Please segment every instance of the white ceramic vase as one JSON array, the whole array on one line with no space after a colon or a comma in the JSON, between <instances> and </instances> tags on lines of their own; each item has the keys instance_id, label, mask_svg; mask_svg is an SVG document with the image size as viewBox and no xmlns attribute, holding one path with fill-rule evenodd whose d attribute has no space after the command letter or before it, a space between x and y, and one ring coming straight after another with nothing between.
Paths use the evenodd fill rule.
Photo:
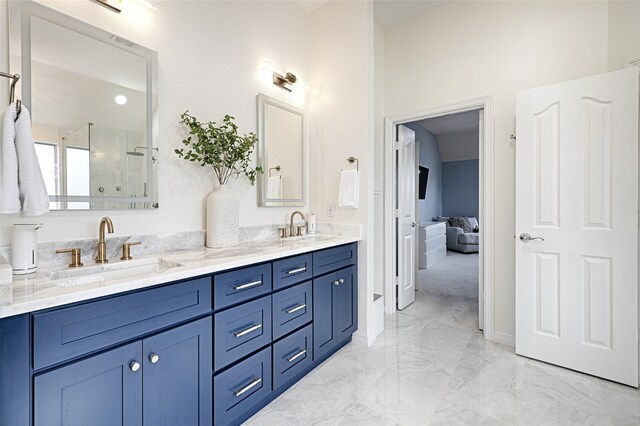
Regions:
<instances>
[{"instance_id":1,"label":"white ceramic vase","mask_svg":"<svg viewBox=\"0 0 640 426\"><path fill-rule=\"evenodd\" d=\"M206 246L212 248L221 248L239 245L239 203L237 195L225 185L220 185L218 189L210 193L207 198L206 242Z\"/></svg>"}]
</instances>

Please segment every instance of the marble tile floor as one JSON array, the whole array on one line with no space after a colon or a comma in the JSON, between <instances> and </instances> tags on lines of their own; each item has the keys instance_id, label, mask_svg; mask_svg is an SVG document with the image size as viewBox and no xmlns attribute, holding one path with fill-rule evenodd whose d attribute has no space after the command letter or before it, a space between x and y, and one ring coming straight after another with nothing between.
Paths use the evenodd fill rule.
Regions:
<instances>
[{"instance_id":1,"label":"marble tile floor","mask_svg":"<svg viewBox=\"0 0 640 426\"><path fill-rule=\"evenodd\" d=\"M640 425L640 391L610 382L515 355L513 348L486 341L477 329L477 301L470 291L460 291L460 283L454 269L448 272L454 291L448 292L445 287L432 285L434 274L448 274L444 269L473 261L472 257L455 259L460 255L450 254L437 271L421 271L416 302L405 310L385 319L385 331L369 349L358 343L351 343L328 360L246 423L253 426L325 425Z\"/></svg>"}]
</instances>

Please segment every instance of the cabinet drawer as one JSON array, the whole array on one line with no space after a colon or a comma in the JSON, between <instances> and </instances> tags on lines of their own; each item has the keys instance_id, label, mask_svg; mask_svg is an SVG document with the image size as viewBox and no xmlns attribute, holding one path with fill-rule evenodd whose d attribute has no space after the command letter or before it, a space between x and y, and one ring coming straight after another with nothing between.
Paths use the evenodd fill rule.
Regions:
<instances>
[{"instance_id":1,"label":"cabinet drawer","mask_svg":"<svg viewBox=\"0 0 640 426\"><path fill-rule=\"evenodd\" d=\"M426 241L426 248L425 252L427 252L439 247L447 245L446 244L446 234L442 234L437 236Z\"/></svg>"},{"instance_id":2,"label":"cabinet drawer","mask_svg":"<svg viewBox=\"0 0 640 426\"><path fill-rule=\"evenodd\" d=\"M356 243L345 245L322 250L313 253L313 266L314 276L325 274L347 266L356 264L357 260L357 247Z\"/></svg>"},{"instance_id":3,"label":"cabinet drawer","mask_svg":"<svg viewBox=\"0 0 640 426\"><path fill-rule=\"evenodd\" d=\"M220 309L229 306L266 294L272 290L271 263L267 263L218 274L214 274L214 309Z\"/></svg>"},{"instance_id":4,"label":"cabinet drawer","mask_svg":"<svg viewBox=\"0 0 640 426\"><path fill-rule=\"evenodd\" d=\"M198 279L103 300L37 314L33 315L33 366L36 370L104 348L180 322L207 313L211 311L211 277L204 277Z\"/></svg>"},{"instance_id":5,"label":"cabinet drawer","mask_svg":"<svg viewBox=\"0 0 640 426\"><path fill-rule=\"evenodd\" d=\"M271 296L267 296L215 314L214 321L214 366L216 371L225 366L271 342L272 330Z\"/></svg>"},{"instance_id":6,"label":"cabinet drawer","mask_svg":"<svg viewBox=\"0 0 640 426\"><path fill-rule=\"evenodd\" d=\"M286 287L310 279L312 276L313 271L312 264L312 253L302 255L280 260L273 262L273 286L274 290Z\"/></svg>"},{"instance_id":7,"label":"cabinet drawer","mask_svg":"<svg viewBox=\"0 0 640 426\"><path fill-rule=\"evenodd\" d=\"M437 224L431 225L426 227L426 240L428 240L440 235L446 234L446 222L442 222Z\"/></svg>"},{"instance_id":8,"label":"cabinet drawer","mask_svg":"<svg viewBox=\"0 0 640 426\"><path fill-rule=\"evenodd\" d=\"M312 283L309 281L273 294L272 298L273 320L273 338L277 339L281 337L312 320Z\"/></svg>"},{"instance_id":9,"label":"cabinet drawer","mask_svg":"<svg viewBox=\"0 0 640 426\"><path fill-rule=\"evenodd\" d=\"M214 377L214 424L219 426L230 424L240 416L271 393L272 388L271 349L270 346L238 364Z\"/></svg>"},{"instance_id":10,"label":"cabinet drawer","mask_svg":"<svg viewBox=\"0 0 640 426\"><path fill-rule=\"evenodd\" d=\"M302 329L290 335L273 345L273 386L274 390L285 384L294 377L312 364L313 355L312 334L312 325L310 324Z\"/></svg>"}]
</instances>

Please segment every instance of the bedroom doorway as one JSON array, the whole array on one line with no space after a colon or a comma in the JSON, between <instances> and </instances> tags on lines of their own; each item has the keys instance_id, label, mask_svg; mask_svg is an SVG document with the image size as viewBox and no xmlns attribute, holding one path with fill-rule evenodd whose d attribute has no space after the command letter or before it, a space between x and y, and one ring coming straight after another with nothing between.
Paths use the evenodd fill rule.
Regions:
<instances>
[{"instance_id":1,"label":"bedroom doorway","mask_svg":"<svg viewBox=\"0 0 640 426\"><path fill-rule=\"evenodd\" d=\"M463 273L464 268L472 275L477 273L478 327L484 331L485 338L493 339L492 305L491 230L491 193L486 189L491 187L491 157L490 144L484 141L491 141L490 115L491 111L490 98L486 97L440 107L425 111L385 120L385 240L394 242L385 246L385 293L391 297L385 297L385 312L392 315L399 308L398 295L411 285L421 287L420 281L422 273L417 268L421 265L433 263L435 284L445 286L448 281L462 282L471 278ZM403 143L399 143L399 133L406 133L406 129L416 128L410 123L423 122L438 118L442 120L461 119L472 120L475 115L477 146L478 207L476 211L465 213L460 216L475 214L477 218L477 254L468 255L452 252L450 259L446 259L446 225L429 219L438 217L430 209L422 213L416 207L415 246L415 260L409 262L403 257L406 252L406 236L399 232L400 226L398 212L404 210L398 204L401 199L397 184L408 181L407 174L414 174L416 205L421 205L418 200L420 180L425 178L428 169L427 188L429 179L438 179L432 168L423 166L422 175L418 173L420 150L420 134L416 140L418 148L414 168L408 167L401 158ZM429 237L434 238L429 251L434 251L422 259L419 246L422 236ZM415 265L416 282L406 283L406 265ZM454 275L447 278L446 268L457 261L468 267L450 270ZM474 242L469 234L468 247L461 247L461 251L470 250ZM478 271L472 270L474 261ZM431 226L420 227L420 222ZM442 267L436 268L439 261Z\"/></svg>"},{"instance_id":2,"label":"bedroom doorway","mask_svg":"<svg viewBox=\"0 0 640 426\"><path fill-rule=\"evenodd\" d=\"M479 306L479 176L480 110L465 111L403 124L415 133L418 182L416 220L418 224L416 253L418 269L416 279L416 305L420 305L434 319L465 328L476 330L480 329ZM417 306L406 312L419 311Z\"/></svg>"}]
</instances>

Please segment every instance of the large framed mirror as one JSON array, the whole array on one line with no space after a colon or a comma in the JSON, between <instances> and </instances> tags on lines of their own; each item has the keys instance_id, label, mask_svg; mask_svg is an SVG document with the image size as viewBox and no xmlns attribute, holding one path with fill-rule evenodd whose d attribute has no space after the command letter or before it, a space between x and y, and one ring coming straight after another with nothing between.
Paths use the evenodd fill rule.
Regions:
<instances>
[{"instance_id":1,"label":"large framed mirror","mask_svg":"<svg viewBox=\"0 0 640 426\"><path fill-rule=\"evenodd\" d=\"M158 173L157 120L157 53L123 38L30 1L9 2L10 34L10 70L21 75L16 96L31 113L34 143L50 200L50 210L117 209L150 209L158 207L157 177Z\"/></svg>"},{"instance_id":2,"label":"large framed mirror","mask_svg":"<svg viewBox=\"0 0 640 426\"><path fill-rule=\"evenodd\" d=\"M306 128L305 114L303 110L263 94L258 94L257 98L258 108L258 163L263 169L264 173L258 176L259 194L259 205L263 207L278 207L305 206L305 174Z\"/></svg>"}]
</instances>

